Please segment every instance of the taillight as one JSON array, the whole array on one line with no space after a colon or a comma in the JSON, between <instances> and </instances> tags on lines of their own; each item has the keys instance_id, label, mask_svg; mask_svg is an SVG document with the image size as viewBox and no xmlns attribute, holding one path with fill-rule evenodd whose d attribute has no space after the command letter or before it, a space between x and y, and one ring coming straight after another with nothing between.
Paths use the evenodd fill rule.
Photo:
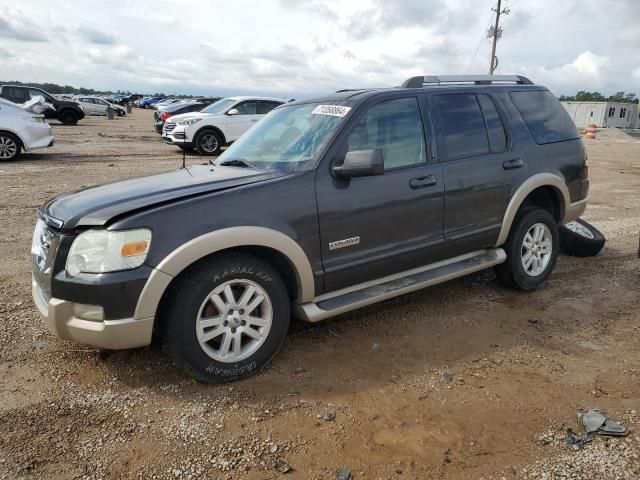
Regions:
<instances>
[{"instance_id":1,"label":"taillight","mask_svg":"<svg viewBox=\"0 0 640 480\"><path fill-rule=\"evenodd\" d=\"M589 177L589 169L587 165L585 165L581 171L581 173L580 178L583 180L587 180Z\"/></svg>"},{"instance_id":2,"label":"taillight","mask_svg":"<svg viewBox=\"0 0 640 480\"><path fill-rule=\"evenodd\" d=\"M160 116L160 120L163 121L167 121L165 120L171 116L171 114L167 112L163 112Z\"/></svg>"}]
</instances>

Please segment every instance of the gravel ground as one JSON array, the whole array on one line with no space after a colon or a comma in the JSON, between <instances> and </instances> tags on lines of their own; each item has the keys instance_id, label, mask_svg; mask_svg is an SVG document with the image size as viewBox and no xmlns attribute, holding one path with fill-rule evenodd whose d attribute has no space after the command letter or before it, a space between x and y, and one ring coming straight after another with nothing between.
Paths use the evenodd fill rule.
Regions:
<instances>
[{"instance_id":1,"label":"gravel ground","mask_svg":"<svg viewBox=\"0 0 640 480\"><path fill-rule=\"evenodd\" d=\"M130 351L108 352L56 339L45 330L30 299L29 248L37 207L58 193L115 180L178 168L182 160L179 150L163 144L152 129L151 111L134 110L132 115L111 121L98 117L87 118L74 127L54 125L56 146L25 155L21 161L0 164L0 206L4 227L0 233L0 479L45 478L123 479L169 478L265 480L283 477L294 479L335 479L339 468L351 469L356 479L639 479L640 353L637 340L640 327L640 265L637 255L640 224L640 141L619 131L604 131L587 144L592 185L586 219L593 222L609 240L599 256L592 258L561 257L549 282L535 293L518 293L503 288L488 271L379 304L319 325L294 325L284 348L267 372L238 383L219 386L202 385L178 373L158 347ZM576 452L563 441L567 426L578 432L577 411L597 407L633 430L627 438L600 438ZM202 157L188 155L187 163L203 163Z\"/></svg>"}]
</instances>

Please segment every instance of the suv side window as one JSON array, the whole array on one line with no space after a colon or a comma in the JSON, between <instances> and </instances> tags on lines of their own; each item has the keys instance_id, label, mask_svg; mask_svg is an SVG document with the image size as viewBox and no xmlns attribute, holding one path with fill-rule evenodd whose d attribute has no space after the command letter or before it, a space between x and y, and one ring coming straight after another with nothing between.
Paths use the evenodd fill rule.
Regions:
<instances>
[{"instance_id":1,"label":"suv side window","mask_svg":"<svg viewBox=\"0 0 640 480\"><path fill-rule=\"evenodd\" d=\"M448 159L452 159L485 154L489 152L489 147L484 119L476 95L472 93L464 93L460 94L446 94L433 96L443 125L444 141Z\"/></svg>"},{"instance_id":2,"label":"suv side window","mask_svg":"<svg viewBox=\"0 0 640 480\"><path fill-rule=\"evenodd\" d=\"M257 108L257 114L265 114L269 112L273 109L282 104L272 101L258 101Z\"/></svg>"},{"instance_id":3,"label":"suv side window","mask_svg":"<svg viewBox=\"0 0 640 480\"><path fill-rule=\"evenodd\" d=\"M257 110L256 101L247 101L239 104L235 107L238 111L240 116L241 115L255 115Z\"/></svg>"},{"instance_id":4,"label":"suv side window","mask_svg":"<svg viewBox=\"0 0 640 480\"><path fill-rule=\"evenodd\" d=\"M423 124L417 98L412 97L384 101L374 105L364 114L352 129L347 140L349 150L382 149L384 157L385 171L426 163L426 151Z\"/></svg>"},{"instance_id":5,"label":"suv side window","mask_svg":"<svg viewBox=\"0 0 640 480\"><path fill-rule=\"evenodd\" d=\"M501 152L505 150L507 146L507 138L505 132L504 126L496 108L494 101L489 95L483 94L478 94L477 97L481 107L484 118L487 131L490 148L492 152Z\"/></svg>"},{"instance_id":6,"label":"suv side window","mask_svg":"<svg viewBox=\"0 0 640 480\"><path fill-rule=\"evenodd\" d=\"M577 129L572 119L561 104L549 91L543 90L531 91L511 92L510 97L518 110L537 144L547 144L580 138Z\"/></svg>"}]
</instances>

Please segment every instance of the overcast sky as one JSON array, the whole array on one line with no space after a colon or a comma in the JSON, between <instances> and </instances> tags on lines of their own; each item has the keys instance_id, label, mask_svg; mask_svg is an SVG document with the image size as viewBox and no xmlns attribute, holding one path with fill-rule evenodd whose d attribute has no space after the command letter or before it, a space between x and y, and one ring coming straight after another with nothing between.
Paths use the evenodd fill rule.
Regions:
<instances>
[{"instance_id":1,"label":"overcast sky","mask_svg":"<svg viewBox=\"0 0 640 480\"><path fill-rule=\"evenodd\" d=\"M492 18L494 0L136 0L131 2L99 0L22 0L0 4L0 80L60 83L99 89L202 94L256 93L267 92L286 97L299 97L342 88L397 85L413 74L486 74L491 46L484 33ZM529 76L536 83L547 85L556 94L573 93L577 90L598 90L606 94L621 90L640 94L640 0L504 0L502 5L512 11L503 21L504 34L498 45L499 73L517 73Z\"/></svg>"}]
</instances>

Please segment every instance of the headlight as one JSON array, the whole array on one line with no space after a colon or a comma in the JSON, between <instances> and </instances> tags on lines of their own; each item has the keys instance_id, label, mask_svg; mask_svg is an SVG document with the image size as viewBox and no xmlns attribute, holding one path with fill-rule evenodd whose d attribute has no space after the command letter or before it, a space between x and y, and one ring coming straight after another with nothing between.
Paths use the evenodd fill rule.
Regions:
<instances>
[{"instance_id":1,"label":"headlight","mask_svg":"<svg viewBox=\"0 0 640 480\"><path fill-rule=\"evenodd\" d=\"M71 276L75 276L81 273L101 273L133 269L138 267L144 263L148 252L152 235L150 229L138 229L136 230L117 231L101 230L89 230L82 233L74 240L68 255L66 265L66 271Z\"/></svg>"},{"instance_id":2,"label":"headlight","mask_svg":"<svg viewBox=\"0 0 640 480\"><path fill-rule=\"evenodd\" d=\"M189 118L177 122L178 125L184 126L188 126L192 125L201 120L201 118Z\"/></svg>"}]
</instances>

